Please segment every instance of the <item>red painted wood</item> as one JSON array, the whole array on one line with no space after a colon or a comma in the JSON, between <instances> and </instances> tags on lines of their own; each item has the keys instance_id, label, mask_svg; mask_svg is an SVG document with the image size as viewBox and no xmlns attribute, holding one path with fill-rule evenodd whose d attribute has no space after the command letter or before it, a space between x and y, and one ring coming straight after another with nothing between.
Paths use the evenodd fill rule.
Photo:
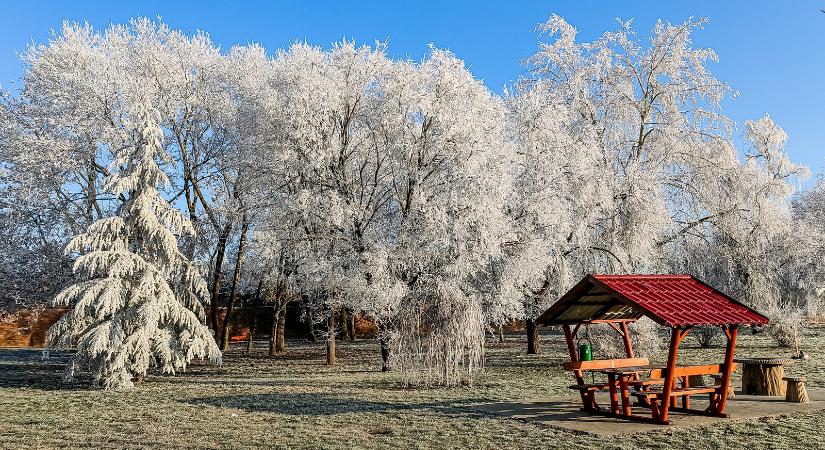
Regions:
<instances>
[{"instance_id":1,"label":"red painted wood","mask_svg":"<svg viewBox=\"0 0 825 450\"><path fill-rule=\"evenodd\" d=\"M673 390L675 379L675 371L678 355L678 349L682 339L687 333L689 329L685 328L673 327L671 334L671 340L668 354L667 365L663 385L663 392L661 400L661 406L659 418L660 423L668 423L669 409L671 402L671 397L670 395Z\"/></svg>"},{"instance_id":2,"label":"red painted wood","mask_svg":"<svg viewBox=\"0 0 825 450\"><path fill-rule=\"evenodd\" d=\"M730 386L731 373L734 367L733 358L734 360L734 354L738 332L738 325L733 325L724 329L728 339L726 347L724 368L723 369L721 384L721 390L718 401L717 413L724 414Z\"/></svg>"}]
</instances>

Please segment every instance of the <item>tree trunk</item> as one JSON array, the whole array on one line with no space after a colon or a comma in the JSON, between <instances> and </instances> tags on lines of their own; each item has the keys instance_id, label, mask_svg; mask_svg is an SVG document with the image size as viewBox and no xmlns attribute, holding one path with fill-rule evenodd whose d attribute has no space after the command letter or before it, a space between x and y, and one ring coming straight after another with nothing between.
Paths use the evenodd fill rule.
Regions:
<instances>
[{"instance_id":1,"label":"tree trunk","mask_svg":"<svg viewBox=\"0 0 825 450\"><path fill-rule=\"evenodd\" d=\"M332 308L329 315L326 343L326 364L332 366L336 365L337 361L336 344L336 336L335 338L336 331L335 308Z\"/></svg>"},{"instance_id":2,"label":"tree trunk","mask_svg":"<svg viewBox=\"0 0 825 450\"><path fill-rule=\"evenodd\" d=\"M279 314L279 310L277 305L273 307L272 322L269 344L269 355L272 356L277 353L277 344L276 346L278 332Z\"/></svg>"},{"instance_id":3,"label":"tree trunk","mask_svg":"<svg viewBox=\"0 0 825 450\"><path fill-rule=\"evenodd\" d=\"M538 331L538 327L533 319L526 320L527 342L527 354L541 354L541 346L540 337Z\"/></svg>"},{"instance_id":4,"label":"tree trunk","mask_svg":"<svg viewBox=\"0 0 825 450\"><path fill-rule=\"evenodd\" d=\"M391 370L390 363L390 348L389 343L386 337L381 337L379 340L380 345L380 349L382 361L382 372L387 372Z\"/></svg>"},{"instance_id":5,"label":"tree trunk","mask_svg":"<svg viewBox=\"0 0 825 450\"><path fill-rule=\"evenodd\" d=\"M260 301L261 290L262 290L263 279L260 279L257 287L251 312L249 322L249 332L248 336L246 353L251 353L253 349L253 343L255 331L258 308Z\"/></svg>"},{"instance_id":6,"label":"tree trunk","mask_svg":"<svg viewBox=\"0 0 825 450\"><path fill-rule=\"evenodd\" d=\"M223 352L229 350L230 334L229 330L234 308L236 302L237 286L239 281L244 260L244 253L248 228L249 225L247 216L244 214L242 221L241 233L236 258L236 262L232 282L227 310L222 329L222 339L221 348Z\"/></svg>"},{"instance_id":7,"label":"tree trunk","mask_svg":"<svg viewBox=\"0 0 825 450\"><path fill-rule=\"evenodd\" d=\"M96 204L96 199L97 195L96 188L96 184L97 174L95 166L96 162L96 157L95 153L92 153L90 166L88 167L87 178L87 183L88 195L86 209L88 224L94 223L94 215Z\"/></svg>"},{"instance_id":8,"label":"tree trunk","mask_svg":"<svg viewBox=\"0 0 825 450\"><path fill-rule=\"evenodd\" d=\"M285 342L285 332L286 310L285 305L281 310L278 315L278 325L276 337L276 353L285 353L287 350Z\"/></svg>"},{"instance_id":9,"label":"tree trunk","mask_svg":"<svg viewBox=\"0 0 825 450\"><path fill-rule=\"evenodd\" d=\"M342 329L342 338L346 340L351 340L350 335L350 329L349 325L350 313L348 308L342 308L341 315L341 321L343 326Z\"/></svg>"},{"instance_id":10,"label":"tree trunk","mask_svg":"<svg viewBox=\"0 0 825 450\"><path fill-rule=\"evenodd\" d=\"M232 227L228 226L222 230L218 240L218 245L215 258L213 280L211 292L211 325L216 342L220 344L219 327L219 319L218 319L221 282L221 270L229 233Z\"/></svg>"},{"instance_id":11,"label":"tree trunk","mask_svg":"<svg viewBox=\"0 0 825 450\"><path fill-rule=\"evenodd\" d=\"M504 342L503 325L499 325L498 328L498 338L500 343L502 343Z\"/></svg>"},{"instance_id":12,"label":"tree trunk","mask_svg":"<svg viewBox=\"0 0 825 450\"><path fill-rule=\"evenodd\" d=\"M355 341L356 339L356 315L353 311L349 315L349 319L348 324L350 331L349 330L349 335L350 341Z\"/></svg>"},{"instance_id":13,"label":"tree trunk","mask_svg":"<svg viewBox=\"0 0 825 450\"><path fill-rule=\"evenodd\" d=\"M312 343L317 343L318 340L316 330L315 324L310 316L308 327L309 327L309 337Z\"/></svg>"}]
</instances>

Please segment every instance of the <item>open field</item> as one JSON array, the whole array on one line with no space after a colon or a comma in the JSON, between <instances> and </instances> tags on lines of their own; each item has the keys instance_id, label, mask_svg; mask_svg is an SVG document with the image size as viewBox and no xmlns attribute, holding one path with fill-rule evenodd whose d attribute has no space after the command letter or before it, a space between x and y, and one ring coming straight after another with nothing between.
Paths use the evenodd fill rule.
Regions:
<instances>
[{"instance_id":1,"label":"open field","mask_svg":"<svg viewBox=\"0 0 825 450\"><path fill-rule=\"evenodd\" d=\"M149 377L143 385L129 391L105 392L60 384L60 355L49 361L38 360L39 352L28 350L0 350L0 445L4 448L137 448L141 447L246 448L261 446L287 448L580 448L822 448L825 413L801 413L783 417L741 421L720 421L709 426L612 437L585 435L529 422L497 418L466 406L475 403L537 399L568 394L569 376L558 367L566 359L561 335L544 335L544 355L525 356L523 337L512 335L505 344L490 341L486 371L473 386L455 389L401 389L396 374L381 374L376 341L340 342L340 366L324 367L322 345L293 340L287 356L267 357L262 352L250 357L236 351L226 354L223 367L192 366L187 373L176 377ZM809 387L825 387L825 327L808 330L803 347L813 358L788 367L787 373L807 375ZM737 356L785 355L765 336L741 334ZM684 362L720 359L723 349L699 350L689 338L684 347Z\"/></svg>"}]
</instances>

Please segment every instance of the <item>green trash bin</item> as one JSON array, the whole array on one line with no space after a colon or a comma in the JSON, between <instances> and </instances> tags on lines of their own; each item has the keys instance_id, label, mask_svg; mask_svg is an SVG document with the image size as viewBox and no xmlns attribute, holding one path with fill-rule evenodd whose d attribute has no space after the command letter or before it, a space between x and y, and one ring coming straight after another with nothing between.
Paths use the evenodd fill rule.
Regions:
<instances>
[{"instance_id":1,"label":"green trash bin","mask_svg":"<svg viewBox=\"0 0 825 450\"><path fill-rule=\"evenodd\" d=\"M592 348L592 343L588 340L583 343L581 339L579 342L579 361L593 361Z\"/></svg>"}]
</instances>

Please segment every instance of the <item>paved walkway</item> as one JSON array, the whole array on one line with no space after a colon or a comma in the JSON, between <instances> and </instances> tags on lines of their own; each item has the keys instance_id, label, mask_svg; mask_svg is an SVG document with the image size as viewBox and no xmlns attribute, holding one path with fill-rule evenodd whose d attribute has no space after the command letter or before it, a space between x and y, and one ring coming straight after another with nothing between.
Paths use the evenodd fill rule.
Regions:
<instances>
[{"instance_id":1,"label":"paved walkway","mask_svg":"<svg viewBox=\"0 0 825 450\"><path fill-rule=\"evenodd\" d=\"M581 401L579 396L559 397L542 400L474 405L473 409L495 414L505 418L537 422L544 425L560 427L581 432L602 435L614 435L662 430L671 427L689 427L729 420L758 418L784 415L808 411L825 410L825 390L808 388L808 392L812 401L806 404L785 403L783 397L763 397L737 394L735 398L728 401L727 411L730 415L730 419L670 412L671 425L667 426L624 420L580 412ZM692 407L706 407L707 400L692 399ZM597 395L597 400L601 405L610 404L607 399ZM634 407L634 413L644 414L646 410Z\"/></svg>"}]
</instances>

